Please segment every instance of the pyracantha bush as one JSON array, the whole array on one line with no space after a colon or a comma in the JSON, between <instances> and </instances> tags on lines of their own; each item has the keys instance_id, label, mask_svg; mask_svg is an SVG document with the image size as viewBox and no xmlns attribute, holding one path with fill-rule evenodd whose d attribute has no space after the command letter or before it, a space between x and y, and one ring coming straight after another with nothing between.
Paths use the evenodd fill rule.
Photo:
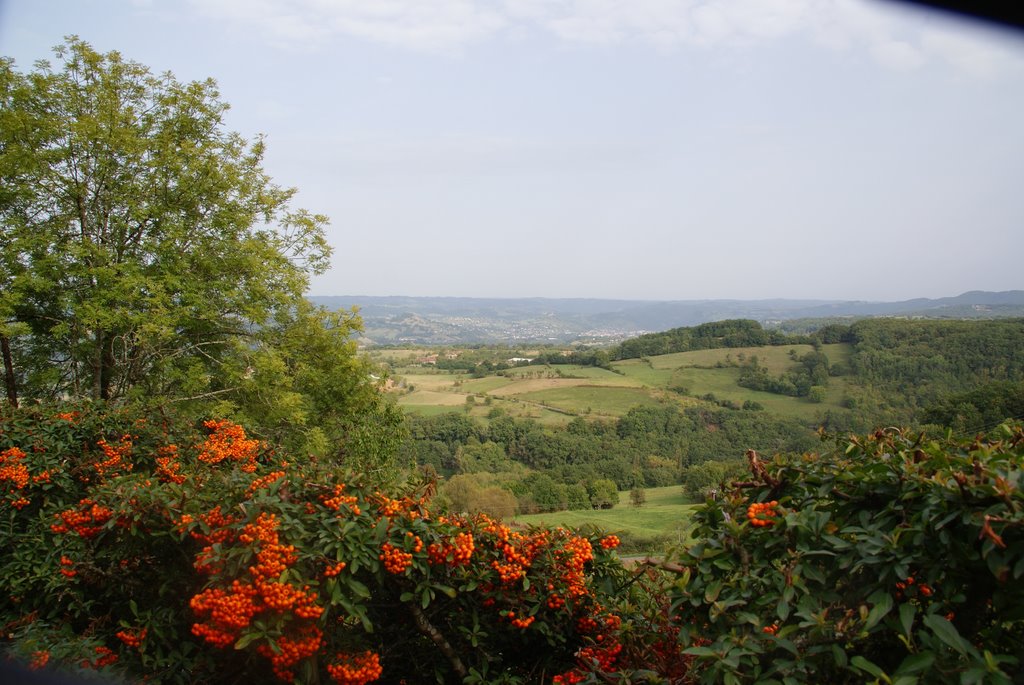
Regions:
<instances>
[{"instance_id":1,"label":"pyracantha bush","mask_svg":"<svg viewBox=\"0 0 1024 685\"><path fill-rule=\"evenodd\" d=\"M735 484L722 499L708 502L696 515L695 543L681 555L671 595L685 653L695 659L690 677L704 683L1000 683L1021 682L1024 641L1024 432L1004 425L990 438L936 440L892 428L841 440L832 451L763 459L749 451L750 480Z\"/></svg>"},{"instance_id":2,"label":"pyracantha bush","mask_svg":"<svg viewBox=\"0 0 1024 685\"><path fill-rule=\"evenodd\" d=\"M171 682L203 683L264 682L580 682L596 669L613 673L618 665L620 617L608 608L624 572L614 552L617 538L553 528L515 530L491 518L434 515L429 506L429 484L389 493L332 464L287 456L248 436L242 427L220 419L185 425L165 417L144 417L80 408L74 411L19 410L0 416L0 521L4 543L0 558L0 616L9 650L38 666L48 663Z\"/></svg>"}]
</instances>

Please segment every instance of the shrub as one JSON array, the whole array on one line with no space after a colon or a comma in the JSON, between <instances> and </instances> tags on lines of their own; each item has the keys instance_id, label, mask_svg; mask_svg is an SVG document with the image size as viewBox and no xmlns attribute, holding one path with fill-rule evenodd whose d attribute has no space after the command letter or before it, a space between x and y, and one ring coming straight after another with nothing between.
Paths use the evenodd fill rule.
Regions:
<instances>
[{"instance_id":1,"label":"shrub","mask_svg":"<svg viewBox=\"0 0 1024 685\"><path fill-rule=\"evenodd\" d=\"M893 429L841 442L832 453L779 456L766 463L753 452L747 453L753 478L722 499L708 502L697 514L696 544L683 553L673 598L686 654L694 657L695 678L704 683L810 683L814 682L957 683L1010 683L1024 659L1024 525L1024 432L1004 426L996 437L964 441L938 440Z\"/></svg>"},{"instance_id":2,"label":"shrub","mask_svg":"<svg viewBox=\"0 0 1024 685\"><path fill-rule=\"evenodd\" d=\"M606 608L621 571L610 538L545 528L514 531L487 516L447 517L432 514L424 486L388 493L331 463L293 458L247 436L242 427L222 420L184 426L168 416L138 416L83 407L75 411L19 410L0 416L0 517L5 543L0 554L0 618L8 651L38 665L47 662L164 682L203 683L280 681L358 683L388 681L484 682L498 674L506 682L539 682L560 674L560 682L577 682L595 667L613 671L619 649L616 634L620 619Z\"/></svg>"}]
</instances>

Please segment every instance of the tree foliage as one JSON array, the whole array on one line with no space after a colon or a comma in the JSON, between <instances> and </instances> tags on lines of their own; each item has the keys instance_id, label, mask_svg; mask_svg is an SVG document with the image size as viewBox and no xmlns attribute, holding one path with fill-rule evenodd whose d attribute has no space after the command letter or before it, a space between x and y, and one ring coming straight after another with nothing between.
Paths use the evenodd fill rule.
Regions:
<instances>
[{"instance_id":1,"label":"tree foliage","mask_svg":"<svg viewBox=\"0 0 1024 685\"><path fill-rule=\"evenodd\" d=\"M181 83L168 73L158 75L114 52L101 54L74 36L56 49L57 67L42 61L29 73L18 72L10 59L0 61L0 326L7 402L84 398L116 402L158 402L192 406L193 411L235 416L265 437L321 450L346 441L348 451L367 454L374 436L351 419L358 414L375 415L392 427L399 417L382 405L350 338L362 325L352 313L331 313L312 307L303 298L310 275L325 269L330 251L323 234L327 218L292 206L295 190L276 186L263 169L264 144L225 130L223 104L213 81Z\"/></svg>"},{"instance_id":2,"label":"tree foliage","mask_svg":"<svg viewBox=\"0 0 1024 685\"><path fill-rule=\"evenodd\" d=\"M320 229L327 219L288 207L294 191L275 187L262 169L263 142L250 143L223 129L224 110L213 81L182 84L168 74L158 76L113 52L101 55L76 38L57 48L60 70L41 63L33 74L18 74L9 60L3 62L3 206L5 282L3 308L7 325L13 327L25 394L33 397L88 396L101 400L119 397L138 387L143 392L161 391L177 371L195 380L190 363L206 369L222 359L231 342L270 322L273 313L291 306L306 284L306 268L322 269L329 252Z\"/></svg>"}]
</instances>

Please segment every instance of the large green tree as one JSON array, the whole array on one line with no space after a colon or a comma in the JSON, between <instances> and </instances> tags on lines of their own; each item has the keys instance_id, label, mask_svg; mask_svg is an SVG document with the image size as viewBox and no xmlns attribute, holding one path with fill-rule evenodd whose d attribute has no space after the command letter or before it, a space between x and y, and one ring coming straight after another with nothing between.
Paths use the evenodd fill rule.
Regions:
<instances>
[{"instance_id":1,"label":"large green tree","mask_svg":"<svg viewBox=\"0 0 1024 685\"><path fill-rule=\"evenodd\" d=\"M3 310L25 393L35 396L84 395L99 399L117 398L137 387L166 383L171 368L218 364L229 342L267 324L277 310L289 307L306 287L308 274L324 268L329 252L322 229L327 219L289 206L295 191L275 186L262 168L263 142L245 140L222 125L227 105L220 101L214 81L179 83L170 74L158 75L114 52L101 54L74 37L56 49L60 69L41 61L31 74L18 73L9 59L0 63L2 98L2 203L4 278Z\"/></svg>"},{"instance_id":2,"label":"large green tree","mask_svg":"<svg viewBox=\"0 0 1024 685\"><path fill-rule=\"evenodd\" d=\"M112 401L153 400L211 407L223 414L235 413L280 441L297 431L315 445L346 435L354 445L374 443L351 421L354 414L387 412L350 340L360 321L352 314L330 314L303 301L309 277L327 267L330 250L323 233L327 218L292 206L295 190L276 186L263 168L264 143L227 130L222 119L227 109L213 81L181 83L168 73L158 75L113 51L103 55L73 36L55 49L57 66L41 61L28 73L19 72L11 59L0 59L0 323L6 401L75 398Z\"/></svg>"}]
</instances>

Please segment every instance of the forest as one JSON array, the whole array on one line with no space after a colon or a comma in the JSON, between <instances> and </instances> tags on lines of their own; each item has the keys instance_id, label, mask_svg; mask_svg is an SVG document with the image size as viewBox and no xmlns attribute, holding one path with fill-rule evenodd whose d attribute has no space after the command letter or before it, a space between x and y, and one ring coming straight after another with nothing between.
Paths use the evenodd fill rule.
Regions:
<instances>
[{"instance_id":1,"label":"forest","mask_svg":"<svg viewBox=\"0 0 1024 685\"><path fill-rule=\"evenodd\" d=\"M655 367L658 355L728 348L720 366L765 395L780 394L803 410L842 378L848 407L813 422L712 396L692 397L678 383L655 400L604 416L584 411L555 426L508 414L501 407L407 416L389 388L387 370L358 349L359 316L316 307L304 297L311 277L327 267L326 217L292 205L296 192L273 182L264 169L265 144L225 130L221 98L213 81L183 83L72 37L55 50L56 61L22 73L10 59L0 60L0 347L5 368L0 414L0 645L4 677L26 681L38 670L84 681L186 683L841 683L1019 683L1024 649L1024 434L1020 425L1024 322L863 320L792 338L742 319L673 330L604 350L537 357L537 371L567 360L617 382L627 360L645 377L674 379L677 369ZM620 535L593 527L522 526L509 519L516 511L612 507L620 490L675 485L696 499L685 544L626 561ZM738 350L793 345L779 371Z\"/></svg>"}]
</instances>

